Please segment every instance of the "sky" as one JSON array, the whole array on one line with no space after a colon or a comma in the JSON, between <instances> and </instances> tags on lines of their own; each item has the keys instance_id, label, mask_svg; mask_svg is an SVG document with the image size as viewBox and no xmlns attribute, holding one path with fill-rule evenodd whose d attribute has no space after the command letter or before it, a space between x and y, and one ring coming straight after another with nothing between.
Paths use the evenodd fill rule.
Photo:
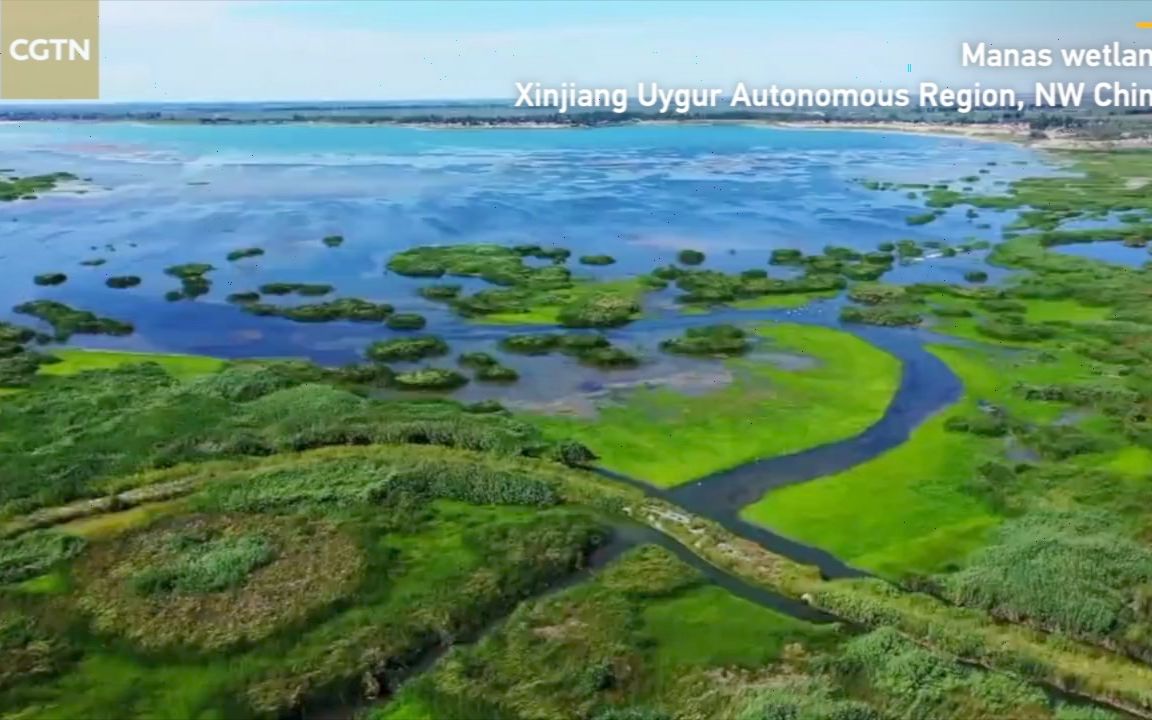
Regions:
<instances>
[{"instance_id":1,"label":"sky","mask_svg":"<svg viewBox=\"0 0 1152 720\"><path fill-rule=\"evenodd\" d=\"M1135 29L1137 20L1152 20L1152 3L1096 0L829 1L553 0L546 2L469 0L397 1L375 0L101 0L101 97L106 101L397 100L515 98L515 82L576 83L582 87L633 87L641 81L681 87L730 87L735 83L797 87L914 87L923 80L944 84L1022 87L1038 79L1133 79L1133 73L1048 71L960 67L960 43L985 41L1001 47L1089 47L1112 41L1152 48L1152 30Z\"/></svg>"}]
</instances>

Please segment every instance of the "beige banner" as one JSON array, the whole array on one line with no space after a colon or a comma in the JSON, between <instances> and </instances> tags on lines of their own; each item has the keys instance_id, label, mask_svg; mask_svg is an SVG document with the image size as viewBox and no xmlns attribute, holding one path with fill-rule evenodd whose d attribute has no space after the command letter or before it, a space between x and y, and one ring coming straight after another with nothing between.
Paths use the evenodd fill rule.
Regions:
<instances>
[{"instance_id":1,"label":"beige banner","mask_svg":"<svg viewBox=\"0 0 1152 720\"><path fill-rule=\"evenodd\" d=\"M0 99L44 99L48 100L95 99L99 98L99 0L0 0Z\"/></svg>"}]
</instances>

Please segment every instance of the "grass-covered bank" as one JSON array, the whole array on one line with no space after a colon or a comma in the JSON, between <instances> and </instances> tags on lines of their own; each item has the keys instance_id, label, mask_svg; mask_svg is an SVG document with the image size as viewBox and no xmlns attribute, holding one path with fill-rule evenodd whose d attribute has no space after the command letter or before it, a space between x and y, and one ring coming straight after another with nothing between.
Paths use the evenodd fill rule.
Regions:
<instances>
[{"instance_id":1,"label":"grass-covered bank","mask_svg":"<svg viewBox=\"0 0 1152 720\"><path fill-rule=\"evenodd\" d=\"M156 363L166 372L177 379L187 379L219 371L227 361L205 356L143 352L117 351L70 348L60 348L50 353L60 361L40 367L40 373L46 375L69 375L90 370L103 369L111 369L139 363Z\"/></svg>"},{"instance_id":2,"label":"grass-covered bank","mask_svg":"<svg viewBox=\"0 0 1152 720\"><path fill-rule=\"evenodd\" d=\"M900 365L893 356L848 333L827 328L780 323L757 328L761 350L799 356L799 366L785 368L768 358L750 357L723 361L733 378L729 385L693 396L666 389L638 389L629 391L619 402L602 406L596 419L525 416L551 436L576 438L598 454L603 467L659 485L675 485L758 458L798 451L855 435L880 418L899 384Z\"/></svg>"},{"instance_id":3,"label":"grass-covered bank","mask_svg":"<svg viewBox=\"0 0 1152 720\"><path fill-rule=\"evenodd\" d=\"M579 567L604 534L592 511L572 504L580 489L561 489L547 463L534 465L434 448L383 448L235 461L203 468L191 465L140 478L141 483L192 479L188 494L157 515L128 512L122 523L104 522L104 532L73 535L84 521L21 534L0 542L0 609L24 630L0 646L9 680L0 708L30 717L203 716L247 717L277 715L296 707L364 695L364 677L385 679L436 645L477 631L516 602Z\"/></svg>"}]
</instances>

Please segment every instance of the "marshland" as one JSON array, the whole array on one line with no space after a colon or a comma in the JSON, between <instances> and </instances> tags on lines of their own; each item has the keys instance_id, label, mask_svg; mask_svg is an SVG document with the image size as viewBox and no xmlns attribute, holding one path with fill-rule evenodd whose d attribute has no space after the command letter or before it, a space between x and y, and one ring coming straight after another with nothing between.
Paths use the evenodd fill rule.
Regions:
<instances>
[{"instance_id":1,"label":"marshland","mask_svg":"<svg viewBox=\"0 0 1152 720\"><path fill-rule=\"evenodd\" d=\"M574 718L1152 718L1152 386L1145 370L1152 353L1148 243L1152 238L1152 153L1048 153L968 139L698 125L476 132L383 127L14 124L0 128L0 149L12 174L0 328L0 715L7 717L135 717Z\"/></svg>"}]
</instances>

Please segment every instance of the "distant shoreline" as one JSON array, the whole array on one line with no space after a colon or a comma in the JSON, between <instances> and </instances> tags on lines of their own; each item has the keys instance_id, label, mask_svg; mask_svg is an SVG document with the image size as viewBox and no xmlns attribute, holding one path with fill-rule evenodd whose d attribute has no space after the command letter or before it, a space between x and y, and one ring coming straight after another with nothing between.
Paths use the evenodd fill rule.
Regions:
<instances>
[{"instance_id":1,"label":"distant shoreline","mask_svg":"<svg viewBox=\"0 0 1152 720\"><path fill-rule=\"evenodd\" d=\"M100 123L129 122L159 125L301 125L385 126L435 130L570 129L593 129L634 125L741 125L800 130L829 130L904 133L997 142L1010 142L1037 149L1097 151L1151 149L1152 136L1098 139L1061 129L1048 129L1042 137L1034 137L1028 123L967 123L890 120L829 119L789 116L780 117L736 115L671 117L651 115L618 116L610 113L572 115L522 116L365 116L328 115L281 117L160 117L131 114L96 116L63 114L0 117L0 125L46 122Z\"/></svg>"}]
</instances>

